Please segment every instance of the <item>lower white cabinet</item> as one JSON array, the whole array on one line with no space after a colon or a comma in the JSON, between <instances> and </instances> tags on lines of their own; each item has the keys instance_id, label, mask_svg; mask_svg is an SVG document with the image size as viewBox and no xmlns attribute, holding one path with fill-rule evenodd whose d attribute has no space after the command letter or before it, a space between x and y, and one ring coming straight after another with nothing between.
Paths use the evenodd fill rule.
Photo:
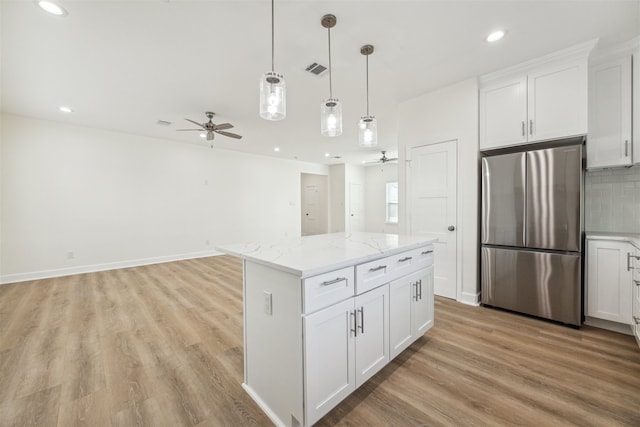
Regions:
<instances>
[{"instance_id":1,"label":"lower white cabinet","mask_svg":"<svg viewBox=\"0 0 640 427\"><path fill-rule=\"evenodd\" d=\"M630 325L632 324L632 270L629 266L630 256L635 250L634 246L627 242L616 240L588 240L587 249L587 299L585 311L585 316Z\"/></svg>"},{"instance_id":2,"label":"lower white cabinet","mask_svg":"<svg viewBox=\"0 0 640 427\"><path fill-rule=\"evenodd\" d=\"M636 248L634 255L630 261L632 268L632 317L633 323L632 328L638 345L640 345L640 249Z\"/></svg>"},{"instance_id":3,"label":"lower white cabinet","mask_svg":"<svg viewBox=\"0 0 640 427\"><path fill-rule=\"evenodd\" d=\"M389 362L389 353L388 341L389 333L389 285L383 285L375 289L324 309L320 311L304 317L305 357L305 372L306 418L311 425Z\"/></svg>"},{"instance_id":4,"label":"lower white cabinet","mask_svg":"<svg viewBox=\"0 0 640 427\"><path fill-rule=\"evenodd\" d=\"M306 276L249 260L244 260L244 323L245 389L276 425L294 427L311 426L385 366L393 358L433 326L434 312L433 279L433 245L425 245L371 258L359 263L342 263L319 274Z\"/></svg>"},{"instance_id":5,"label":"lower white cabinet","mask_svg":"<svg viewBox=\"0 0 640 427\"><path fill-rule=\"evenodd\" d=\"M395 357L432 326L434 317L433 284L433 265L428 268L394 281L390 283L390 326L389 330L391 358Z\"/></svg>"}]
</instances>

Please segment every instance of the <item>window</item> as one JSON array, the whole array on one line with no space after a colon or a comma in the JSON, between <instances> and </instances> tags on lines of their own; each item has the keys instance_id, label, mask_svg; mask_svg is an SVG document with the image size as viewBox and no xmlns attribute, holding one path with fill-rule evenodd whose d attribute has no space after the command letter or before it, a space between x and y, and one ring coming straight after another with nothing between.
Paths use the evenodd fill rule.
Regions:
<instances>
[{"instance_id":1,"label":"window","mask_svg":"<svg viewBox=\"0 0 640 427\"><path fill-rule=\"evenodd\" d=\"M387 182L386 185L386 222L391 223L398 224L398 182Z\"/></svg>"}]
</instances>

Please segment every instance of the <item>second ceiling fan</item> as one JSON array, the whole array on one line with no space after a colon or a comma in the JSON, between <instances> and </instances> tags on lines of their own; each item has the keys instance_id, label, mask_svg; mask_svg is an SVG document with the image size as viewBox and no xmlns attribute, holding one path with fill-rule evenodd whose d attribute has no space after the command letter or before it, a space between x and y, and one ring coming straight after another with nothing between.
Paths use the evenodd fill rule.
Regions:
<instances>
[{"instance_id":1,"label":"second ceiling fan","mask_svg":"<svg viewBox=\"0 0 640 427\"><path fill-rule=\"evenodd\" d=\"M209 121L202 124L190 119L184 119L200 127L199 129L179 129L176 131L193 131L206 132L206 138L208 142L214 140L215 133L225 136L241 140L242 136L237 134L224 131L234 127L231 123L214 124L212 120L216 113L210 112L206 112L205 114L209 119Z\"/></svg>"}]
</instances>

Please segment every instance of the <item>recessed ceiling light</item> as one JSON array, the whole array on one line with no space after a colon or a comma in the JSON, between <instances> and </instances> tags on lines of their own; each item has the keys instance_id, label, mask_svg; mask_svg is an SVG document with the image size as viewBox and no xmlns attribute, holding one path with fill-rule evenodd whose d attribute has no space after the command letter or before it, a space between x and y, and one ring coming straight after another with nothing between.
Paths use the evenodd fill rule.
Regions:
<instances>
[{"instance_id":1,"label":"recessed ceiling light","mask_svg":"<svg viewBox=\"0 0 640 427\"><path fill-rule=\"evenodd\" d=\"M491 43L496 42L502 39L505 35L505 31L501 30L498 30L493 32L487 36L486 41Z\"/></svg>"},{"instance_id":2,"label":"recessed ceiling light","mask_svg":"<svg viewBox=\"0 0 640 427\"><path fill-rule=\"evenodd\" d=\"M280 148L279 147L275 147L274 150L275 152L279 152L280 150Z\"/></svg>"},{"instance_id":3,"label":"recessed ceiling light","mask_svg":"<svg viewBox=\"0 0 640 427\"><path fill-rule=\"evenodd\" d=\"M37 0L36 3L40 8L49 13L56 16L67 16L67 11L63 7L56 3L51 1L45 0Z\"/></svg>"},{"instance_id":4,"label":"recessed ceiling light","mask_svg":"<svg viewBox=\"0 0 640 427\"><path fill-rule=\"evenodd\" d=\"M325 153L324 156L326 157L330 157L330 153Z\"/></svg>"},{"instance_id":5,"label":"recessed ceiling light","mask_svg":"<svg viewBox=\"0 0 640 427\"><path fill-rule=\"evenodd\" d=\"M70 108L65 106L60 106L59 109L59 111L66 113L70 113L74 111Z\"/></svg>"}]
</instances>

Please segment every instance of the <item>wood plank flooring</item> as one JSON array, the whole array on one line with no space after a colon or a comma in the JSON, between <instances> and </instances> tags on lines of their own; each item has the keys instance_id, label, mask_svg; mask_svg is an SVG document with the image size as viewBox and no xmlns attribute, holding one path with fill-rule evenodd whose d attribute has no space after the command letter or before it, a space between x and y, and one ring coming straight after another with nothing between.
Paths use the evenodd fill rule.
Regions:
<instances>
[{"instance_id":1,"label":"wood plank flooring","mask_svg":"<svg viewBox=\"0 0 640 427\"><path fill-rule=\"evenodd\" d=\"M221 256L0 286L0 426L267 426L272 424L240 386L243 378L242 291L241 262L231 257ZM437 297L435 327L327 415L316 425L371 426L503 425L544 426L575 425L582 426L640 426L640 351L632 337L585 326L578 330L493 309L471 307Z\"/></svg>"}]
</instances>

